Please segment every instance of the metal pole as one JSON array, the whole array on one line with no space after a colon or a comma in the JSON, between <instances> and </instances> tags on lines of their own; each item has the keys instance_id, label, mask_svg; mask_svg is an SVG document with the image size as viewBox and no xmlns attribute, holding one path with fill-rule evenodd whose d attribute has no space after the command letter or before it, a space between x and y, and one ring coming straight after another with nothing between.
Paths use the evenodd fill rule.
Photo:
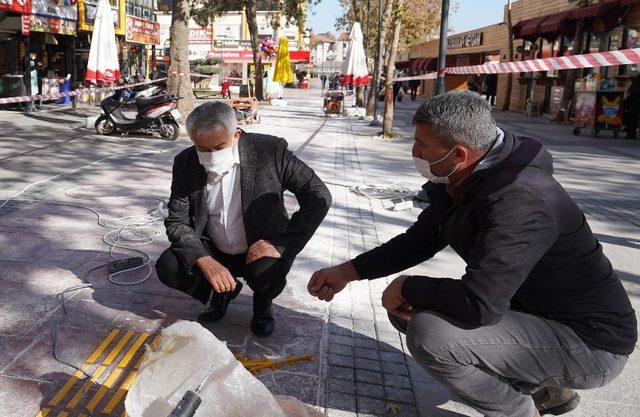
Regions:
<instances>
[{"instance_id":1,"label":"metal pole","mask_svg":"<svg viewBox=\"0 0 640 417\"><path fill-rule=\"evenodd\" d=\"M438 69L436 83L436 89L435 94L438 95L445 92L445 81L444 77L445 75L444 70L446 66L447 44L448 22L449 4L449 0L442 0L441 7L441 21L439 45L438 65Z\"/></svg>"},{"instance_id":2,"label":"metal pole","mask_svg":"<svg viewBox=\"0 0 640 417\"><path fill-rule=\"evenodd\" d=\"M374 70L374 77L372 87L374 90L374 103L373 120L368 124L371 126L381 126L381 122L379 121L377 116L378 104L378 95L379 79L380 75L379 71L381 66L382 54L382 41L381 37L382 27L382 0L378 0L378 28L377 51L377 59L376 64Z\"/></svg>"}]
</instances>

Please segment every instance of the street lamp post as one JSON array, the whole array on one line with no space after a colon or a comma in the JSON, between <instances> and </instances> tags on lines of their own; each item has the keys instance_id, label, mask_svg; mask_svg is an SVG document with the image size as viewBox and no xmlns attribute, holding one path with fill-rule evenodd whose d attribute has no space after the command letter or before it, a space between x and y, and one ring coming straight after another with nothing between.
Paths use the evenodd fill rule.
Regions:
<instances>
[{"instance_id":1,"label":"street lamp post","mask_svg":"<svg viewBox=\"0 0 640 417\"><path fill-rule=\"evenodd\" d=\"M444 77L445 75L444 71L446 66L447 44L448 20L449 4L449 0L442 0L441 7L441 21L439 45L438 66L436 84L436 96L445 92L445 81Z\"/></svg>"},{"instance_id":2,"label":"street lamp post","mask_svg":"<svg viewBox=\"0 0 640 417\"><path fill-rule=\"evenodd\" d=\"M371 126L381 126L381 123L378 119L377 113L378 107L378 98L379 75L379 70L381 66L382 42L381 36L382 28L382 0L378 0L378 28L377 51L377 64L374 69L374 77L372 87L374 90L374 98L373 120L368 124Z\"/></svg>"}]
</instances>

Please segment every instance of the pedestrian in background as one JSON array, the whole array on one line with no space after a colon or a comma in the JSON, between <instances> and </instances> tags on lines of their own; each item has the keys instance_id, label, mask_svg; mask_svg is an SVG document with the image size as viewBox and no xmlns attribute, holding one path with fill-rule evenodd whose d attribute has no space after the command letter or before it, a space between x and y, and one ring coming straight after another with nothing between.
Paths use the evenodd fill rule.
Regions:
<instances>
[{"instance_id":1,"label":"pedestrian in background","mask_svg":"<svg viewBox=\"0 0 640 417\"><path fill-rule=\"evenodd\" d=\"M496 74L490 74L486 76L484 83L485 85L484 91L486 96L487 101L489 101L490 105L493 106L495 105L496 94L497 90L497 84L498 78Z\"/></svg>"},{"instance_id":2,"label":"pedestrian in background","mask_svg":"<svg viewBox=\"0 0 640 417\"><path fill-rule=\"evenodd\" d=\"M411 100L414 101L415 101L417 95L417 91L420 85L420 80L410 80L409 83L411 94Z\"/></svg>"},{"instance_id":3,"label":"pedestrian in background","mask_svg":"<svg viewBox=\"0 0 640 417\"><path fill-rule=\"evenodd\" d=\"M323 74L320 76L321 84L321 89L324 90L325 90L327 78L325 74Z\"/></svg>"},{"instance_id":4,"label":"pedestrian in background","mask_svg":"<svg viewBox=\"0 0 640 417\"><path fill-rule=\"evenodd\" d=\"M640 116L640 75L638 75L632 83L627 92L627 96L624 102L624 114L623 116L627 139L637 139L637 134L638 120Z\"/></svg>"}]
</instances>

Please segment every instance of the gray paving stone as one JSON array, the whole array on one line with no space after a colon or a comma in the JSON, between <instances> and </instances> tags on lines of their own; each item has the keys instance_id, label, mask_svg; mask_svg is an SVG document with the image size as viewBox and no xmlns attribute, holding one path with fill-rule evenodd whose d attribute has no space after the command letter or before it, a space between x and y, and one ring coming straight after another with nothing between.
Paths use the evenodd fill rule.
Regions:
<instances>
[{"instance_id":1,"label":"gray paving stone","mask_svg":"<svg viewBox=\"0 0 640 417\"><path fill-rule=\"evenodd\" d=\"M379 399L385 399L385 391L382 385L372 384L364 382L356 381L356 392L358 397L362 396Z\"/></svg>"},{"instance_id":2,"label":"gray paving stone","mask_svg":"<svg viewBox=\"0 0 640 417\"><path fill-rule=\"evenodd\" d=\"M350 367L346 367L334 366L330 365L328 370L328 374L330 378L334 378L348 380L353 382L355 377L354 376L354 369Z\"/></svg>"},{"instance_id":3,"label":"gray paving stone","mask_svg":"<svg viewBox=\"0 0 640 417\"><path fill-rule=\"evenodd\" d=\"M345 367L354 367L354 359L352 356L348 356L330 353L328 357L328 361L329 365Z\"/></svg>"},{"instance_id":4,"label":"gray paving stone","mask_svg":"<svg viewBox=\"0 0 640 417\"><path fill-rule=\"evenodd\" d=\"M396 388L386 387L385 389L386 393L386 397L389 401L407 404L411 405L415 404L415 399L413 391L406 389L400 389Z\"/></svg>"},{"instance_id":5,"label":"gray paving stone","mask_svg":"<svg viewBox=\"0 0 640 417\"><path fill-rule=\"evenodd\" d=\"M332 353L347 356L353 356L354 352L353 348L352 347L336 343L330 343L329 346L329 352Z\"/></svg>"},{"instance_id":6,"label":"gray paving stone","mask_svg":"<svg viewBox=\"0 0 640 417\"><path fill-rule=\"evenodd\" d=\"M331 378L329 382L328 386L330 393L341 393L354 395L355 393L356 387L353 382L348 380L343 379Z\"/></svg>"},{"instance_id":7,"label":"gray paving stone","mask_svg":"<svg viewBox=\"0 0 640 417\"><path fill-rule=\"evenodd\" d=\"M373 360L379 360L380 356L378 350L356 347L354 350L354 355L359 358L363 358Z\"/></svg>"},{"instance_id":8,"label":"gray paving stone","mask_svg":"<svg viewBox=\"0 0 640 417\"><path fill-rule=\"evenodd\" d=\"M374 371L381 371L380 361L361 358L355 358L355 367L359 369L364 369Z\"/></svg>"},{"instance_id":9,"label":"gray paving stone","mask_svg":"<svg viewBox=\"0 0 640 417\"><path fill-rule=\"evenodd\" d=\"M327 398L327 408L331 408L342 411L348 411L352 412L356 411L356 397L352 395L341 393L335 393Z\"/></svg>"},{"instance_id":10,"label":"gray paving stone","mask_svg":"<svg viewBox=\"0 0 640 417\"><path fill-rule=\"evenodd\" d=\"M380 352L381 361L382 360L388 362L403 363L407 362L406 361L405 355L403 353L391 352Z\"/></svg>"},{"instance_id":11,"label":"gray paving stone","mask_svg":"<svg viewBox=\"0 0 640 417\"><path fill-rule=\"evenodd\" d=\"M356 381L359 381L369 383L383 385L383 378L380 372L363 369L355 369L355 375Z\"/></svg>"},{"instance_id":12,"label":"gray paving stone","mask_svg":"<svg viewBox=\"0 0 640 417\"><path fill-rule=\"evenodd\" d=\"M376 416L382 416L386 415L386 408L384 400L370 398L366 397L362 397L358 396L357 399L358 416L370 414Z\"/></svg>"},{"instance_id":13,"label":"gray paving stone","mask_svg":"<svg viewBox=\"0 0 640 417\"><path fill-rule=\"evenodd\" d=\"M412 389L412 383L410 377L402 375L394 374L384 374L385 386L399 388Z\"/></svg>"},{"instance_id":14,"label":"gray paving stone","mask_svg":"<svg viewBox=\"0 0 640 417\"><path fill-rule=\"evenodd\" d=\"M384 373L399 375L408 376L409 374L407 366L401 363L389 362L385 362L381 362L381 367Z\"/></svg>"},{"instance_id":15,"label":"gray paving stone","mask_svg":"<svg viewBox=\"0 0 640 417\"><path fill-rule=\"evenodd\" d=\"M371 349L378 349L378 342L375 340L377 339L369 338L356 337L354 340L354 345L357 347Z\"/></svg>"},{"instance_id":16,"label":"gray paving stone","mask_svg":"<svg viewBox=\"0 0 640 417\"><path fill-rule=\"evenodd\" d=\"M350 336L331 335L329 336L330 342L330 343L334 344L339 344L347 346L353 346L354 344L354 338Z\"/></svg>"}]
</instances>

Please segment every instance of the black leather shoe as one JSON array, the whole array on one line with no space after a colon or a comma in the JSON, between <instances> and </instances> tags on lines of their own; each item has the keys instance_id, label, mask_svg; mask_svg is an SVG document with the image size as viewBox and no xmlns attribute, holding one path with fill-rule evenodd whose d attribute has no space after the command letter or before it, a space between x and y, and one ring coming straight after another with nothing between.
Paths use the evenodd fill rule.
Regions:
<instances>
[{"instance_id":1,"label":"black leather shoe","mask_svg":"<svg viewBox=\"0 0 640 417\"><path fill-rule=\"evenodd\" d=\"M559 415L567 413L575 409L579 405L580 397L576 391L566 388L553 387L549 386L538 391L532 395L535 405L541 416L542 415L550 414L555 415Z\"/></svg>"},{"instance_id":2,"label":"black leather shoe","mask_svg":"<svg viewBox=\"0 0 640 417\"><path fill-rule=\"evenodd\" d=\"M198 315L197 321L202 323L218 321L224 317L231 301L237 297L243 288L243 284L236 280L236 287L233 292L217 293L213 293L210 302L202 313Z\"/></svg>"},{"instance_id":3,"label":"black leather shoe","mask_svg":"<svg viewBox=\"0 0 640 417\"><path fill-rule=\"evenodd\" d=\"M266 338L270 336L273 332L275 325L275 321L272 315L272 307L270 303L269 306L263 311L259 313L254 313L252 320L250 325L252 333L256 336L260 338Z\"/></svg>"}]
</instances>

